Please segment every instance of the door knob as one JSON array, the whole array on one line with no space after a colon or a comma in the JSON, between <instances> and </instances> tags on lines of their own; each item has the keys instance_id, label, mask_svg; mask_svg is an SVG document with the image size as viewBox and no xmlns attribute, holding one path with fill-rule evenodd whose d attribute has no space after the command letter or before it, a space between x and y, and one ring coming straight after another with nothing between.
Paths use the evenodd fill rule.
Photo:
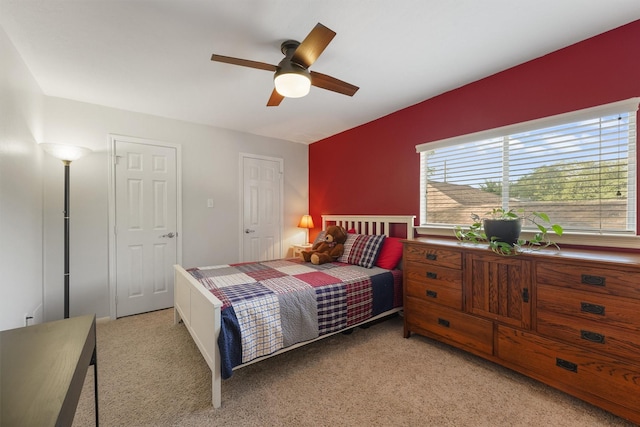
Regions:
<instances>
[{"instance_id":1,"label":"door knob","mask_svg":"<svg viewBox=\"0 0 640 427\"><path fill-rule=\"evenodd\" d=\"M248 228L244 230L246 231L245 232L246 234L253 233L256 231Z\"/></svg>"},{"instance_id":2,"label":"door knob","mask_svg":"<svg viewBox=\"0 0 640 427\"><path fill-rule=\"evenodd\" d=\"M170 232L167 234L161 235L160 238L172 238L176 236L176 234L172 232Z\"/></svg>"}]
</instances>

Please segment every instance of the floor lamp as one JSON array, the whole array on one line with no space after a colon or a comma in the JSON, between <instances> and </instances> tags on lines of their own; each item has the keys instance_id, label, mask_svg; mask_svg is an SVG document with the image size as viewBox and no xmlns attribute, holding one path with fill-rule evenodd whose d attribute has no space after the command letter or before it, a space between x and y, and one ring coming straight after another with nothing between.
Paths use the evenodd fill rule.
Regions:
<instances>
[{"instance_id":1,"label":"floor lamp","mask_svg":"<svg viewBox=\"0 0 640 427\"><path fill-rule=\"evenodd\" d=\"M40 145L46 152L62 161L64 165L64 208L63 212L64 222L64 318L69 318L69 279L70 275L69 268L69 221L70 217L69 204L69 188L70 166L71 162L89 153L91 150L87 148L78 146L52 143L42 143Z\"/></svg>"}]
</instances>

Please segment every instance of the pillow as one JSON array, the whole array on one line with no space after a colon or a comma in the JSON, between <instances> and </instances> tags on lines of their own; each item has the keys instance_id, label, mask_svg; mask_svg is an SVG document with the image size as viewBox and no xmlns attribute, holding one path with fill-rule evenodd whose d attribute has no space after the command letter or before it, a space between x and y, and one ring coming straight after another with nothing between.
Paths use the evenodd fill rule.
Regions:
<instances>
[{"instance_id":1,"label":"pillow","mask_svg":"<svg viewBox=\"0 0 640 427\"><path fill-rule=\"evenodd\" d=\"M316 237L312 245L314 245L319 242L324 241L325 237L325 232L323 229Z\"/></svg>"},{"instance_id":2,"label":"pillow","mask_svg":"<svg viewBox=\"0 0 640 427\"><path fill-rule=\"evenodd\" d=\"M348 230L347 233L350 234L357 234L355 228L352 228Z\"/></svg>"},{"instance_id":3,"label":"pillow","mask_svg":"<svg viewBox=\"0 0 640 427\"><path fill-rule=\"evenodd\" d=\"M403 251L403 244L401 243L402 239L395 237L387 237L384 241L375 265L381 268L388 269L390 270L396 268L402 257Z\"/></svg>"},{"instance_id":4,"label":"pillow","mask_svg":"<svg viewBox=\"0 0 640 427\"><path fill-rule=\"evenodd\" d=\"M337 261L370 268L375 264L386 236L384 235L374 235L348 234L347 239L344 245L344 250L343 254Z\"/></svg>"}]
</instances>

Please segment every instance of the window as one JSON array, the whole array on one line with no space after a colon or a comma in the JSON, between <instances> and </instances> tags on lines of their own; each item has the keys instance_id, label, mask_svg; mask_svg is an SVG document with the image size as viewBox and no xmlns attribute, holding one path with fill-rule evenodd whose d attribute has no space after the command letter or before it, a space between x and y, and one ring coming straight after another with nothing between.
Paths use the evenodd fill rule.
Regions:
<instances>
[{"instance_id":1,"label":"window","mask_svg":"<svg viewBox=\"0 0 640 427\"><path fill-rule=\"evenodd\" d=\"M631 100L507 127L420 145L416 147L421 159L420 220L421 227L464 225L471 223L471 214L481 215L496 207L519 210L529 213L536 211L547 213L553 222L561 224L566 231L594 234L636 234L636 113L639 99L635 98Z\"/></svg>"}]
</instances>

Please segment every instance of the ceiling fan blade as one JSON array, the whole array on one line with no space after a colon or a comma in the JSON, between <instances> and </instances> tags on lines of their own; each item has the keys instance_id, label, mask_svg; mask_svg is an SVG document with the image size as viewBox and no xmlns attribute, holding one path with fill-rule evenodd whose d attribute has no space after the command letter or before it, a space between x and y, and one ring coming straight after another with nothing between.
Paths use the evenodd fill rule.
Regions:
<instances>
[{"instance_id":1,"label":"ceiling fan blade","mask_svg":"<svg viewBox=\"0 0 640 427\"><path fill-rule=\"evenodd\" d=\"M352 96L358 91L359 87L352 85L348 83L327 75L318 72L310 71L312 85L317 87L350 96Z\"/></svg>"},{"instance_id":2,"label":"ceiling fan blade","mask_svg":"<svg viewBox=\"0 0 640 427\"><path fill-rule=\"evenodd\" d=\"M268 101L267 106L278 106L284 98L285 97L281 95L274 89Z\"/></svg>"},{"instance_id":3,"label":"ceiling fan blade","mask_svg":"<svg viewBox=\"0 0 640 427\"><path fill-rule=\"evenodd\" d=\"M275 72L277 66L261 62L242 59L220 55L212 54L211 60L213 61L226 63L258 69Z\"/></svg>"},{"instance_id":4,"label":"ceiling fan blade","mask_svg":"<svg viewBox=\"0 0 640 427\"><path fill-rule=\"evenodd\" d=\"M336 33L323 25L318 23L296 49L292 57L292 61L308 69L317 59L331 41L335 37Z\"/></svg>"}]
</instances>

